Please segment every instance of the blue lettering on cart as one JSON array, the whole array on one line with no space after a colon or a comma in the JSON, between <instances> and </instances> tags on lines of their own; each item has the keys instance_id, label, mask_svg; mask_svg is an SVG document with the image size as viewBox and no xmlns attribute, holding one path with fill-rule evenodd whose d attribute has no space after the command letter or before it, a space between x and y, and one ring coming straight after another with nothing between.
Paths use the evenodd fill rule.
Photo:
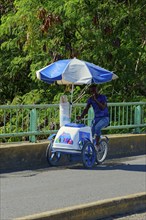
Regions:
<instances>
[{"instance_id":1,"label":"blue lettering on cart","mask_svg":"<svg viewBox=\"0 0 146 220\"><path fill-rule=\"evenodd\" d=\"M81 131L79 131L79 140L82 141L86 139L89 139L90 141L90 133Z\"/></svg>"}]
</instances>

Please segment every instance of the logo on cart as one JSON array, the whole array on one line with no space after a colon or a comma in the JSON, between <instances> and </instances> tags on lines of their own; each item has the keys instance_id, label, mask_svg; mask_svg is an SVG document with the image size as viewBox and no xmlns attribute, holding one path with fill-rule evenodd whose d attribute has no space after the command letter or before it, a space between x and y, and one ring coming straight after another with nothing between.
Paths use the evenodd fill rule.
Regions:
<instances>
[{"instance_id":1,"label":"logo on cart","mask_svg":"<svg viewBox=\"0 0 146 220\"><path fill-rule=\"evenodd\" d=\"M55 143L60 143L69 144L73 144L73 140L71 139L71 135L68 133L63 132L56 140Z\"/></svg>"}]
</instances>

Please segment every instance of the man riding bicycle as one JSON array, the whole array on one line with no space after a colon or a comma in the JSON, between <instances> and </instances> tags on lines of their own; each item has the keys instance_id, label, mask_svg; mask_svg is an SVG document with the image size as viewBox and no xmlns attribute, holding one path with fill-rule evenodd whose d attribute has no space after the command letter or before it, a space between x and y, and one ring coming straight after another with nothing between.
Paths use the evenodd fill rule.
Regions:
<instances>
[{"instance_id":1,"label":"man riding bicycle","mask_svg":"<svg viewBox=\"0 0 146 220\"><path fill-rule=\"evenodd\" d=\"M78 121L79 120L85 116L88 112L89 109L92 105L94 112L94 118L92 121L92 136L95 137L96 144L95 146L96 150L98 150L100 137L101 135L101 129L108 126L109 124L109 113L107 105L107 97L104 95L99 93L98 88L97 89L96 85L91 85L89 88L91 96L87 101L87 104L85 108L80 116L77 116Z\"/></svg>"}]
</instances>

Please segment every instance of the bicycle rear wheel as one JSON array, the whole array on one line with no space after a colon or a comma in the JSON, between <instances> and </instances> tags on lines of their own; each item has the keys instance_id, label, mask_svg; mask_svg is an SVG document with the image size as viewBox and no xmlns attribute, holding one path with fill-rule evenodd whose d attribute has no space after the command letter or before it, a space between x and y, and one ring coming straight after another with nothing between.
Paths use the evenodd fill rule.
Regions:
<instances>
[{"instance_id":1,"label":"bicycle rear wheel","mask_svg":"<svg viewBox=\"0 0 146 220\"><path fill-rule=\"evenodd\" d=\"M94 166L96 158L96 155L94 146L90 141L86 141L84 145L83 144L82 153L82 161L85 168L92 168Z\"/></svg>"},{"instance_id":2,"label":"bicycle rear wheel","mask_svg":"<svg viewBox=\"0 0 146 220\"><path fill-rule=\"evenodd\" d=\"M99 164L103 163L106 158L108 151L108 142L105 140L101 140L100 142L98 151L96 153L96 160L97 164Z\"/></svg>"}]
</instances>

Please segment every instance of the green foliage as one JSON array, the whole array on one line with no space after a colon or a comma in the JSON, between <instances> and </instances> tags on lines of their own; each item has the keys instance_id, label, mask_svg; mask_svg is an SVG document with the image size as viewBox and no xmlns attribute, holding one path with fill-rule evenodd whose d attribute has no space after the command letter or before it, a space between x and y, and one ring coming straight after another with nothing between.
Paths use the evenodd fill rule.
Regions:
<instances>
[{"instance_id":1,"label":"green foliage","mask_svg":"<svg viewBox=\"0 0 146 220\"><path fill-rule=\"evenodd\" d=\"M39 103L58 103L62 93L70 94L65 87L53 85L49 85L39 81L36 77L36 71L41 68L59 59L76 57L91 62L115 72L119 76L118 80L105 84L101 86L101 91L107 95L110 102L131 101L143 101L146 96L146 78L145 74L146 64L145 62L146 58L145 44L146 28L145 30L146 19L145 6L143 1L129 1L125 0L121 1L109 0L102 1L86 0L66 0L54 1L50 0L46 1L34 0L30 1L24 0L2 1L2 15L0 29L1 44L0 59L0 68L1 72L0 77L0 104L13 103L17 102L22 104ZM75 88L74 95L74 99L78 98L82 86ZM79 100L85 102L86 95Z\"/></svg>"}]
</instances>

